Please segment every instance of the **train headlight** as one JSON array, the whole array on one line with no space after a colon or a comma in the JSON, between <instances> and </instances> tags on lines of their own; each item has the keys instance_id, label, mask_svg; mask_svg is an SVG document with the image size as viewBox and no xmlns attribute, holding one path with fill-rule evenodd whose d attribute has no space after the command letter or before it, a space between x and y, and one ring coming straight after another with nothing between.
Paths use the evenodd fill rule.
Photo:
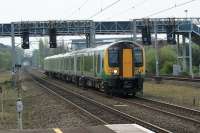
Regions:
<instances>
[{"instance_id":1,"label":"train headlight","mask_svg":"<svg viewBox=\"0 0 200 133\"><path fill-rule=\"evenodd\" d=\"M113 72L114 74L118 74L118 70L115 69Z\"/></svg>"}]
</instances>

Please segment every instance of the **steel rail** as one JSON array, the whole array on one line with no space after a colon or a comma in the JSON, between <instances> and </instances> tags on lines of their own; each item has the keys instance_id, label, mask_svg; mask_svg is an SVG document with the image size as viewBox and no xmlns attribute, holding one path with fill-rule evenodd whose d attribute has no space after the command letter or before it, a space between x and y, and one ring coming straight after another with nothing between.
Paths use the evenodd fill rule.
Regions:
<instances>
[{"instance_id":1,"label":"steel rail","mask_svg":"<svg viewBox=\"0 0 200 133\"><path fill-rule=\"evenodd\" d=\"M98 102L94 100L79 94L65 89L65 91L73 95L75 95L80 98L85 100L86 101L96 105L100 107L105 109L106 110L111 112L117 114L123 118L129 120L127 121L131 121L143 126L153 131L158 132L169 133L171 132L167 130L152 124L144 121L140 119L134 117L130 115L113 108L110 107L104 104ZM64 87L56 85L56 84L51 83L48 81L40 78L40 79L35 76L31 74L32 77L37 78L37 80L40 80L41 82L45 82L45 84L48 84L57 88L58 89L64 90ZM54 92L54 94L58 96L58 95L60 95L49 88L47 87L44 88L48 89L47 88L53 92ZM63 100L66 99L66 101L70 101L71 104L71 101L62 96L59 96L59 97L63 99ZM108 123L103 120L101 121L106 123ZM87 111L83 111L86 112L91 113L86 110ZM80 106L79 108L81 108Z\"/></svg>"}]
</instances>

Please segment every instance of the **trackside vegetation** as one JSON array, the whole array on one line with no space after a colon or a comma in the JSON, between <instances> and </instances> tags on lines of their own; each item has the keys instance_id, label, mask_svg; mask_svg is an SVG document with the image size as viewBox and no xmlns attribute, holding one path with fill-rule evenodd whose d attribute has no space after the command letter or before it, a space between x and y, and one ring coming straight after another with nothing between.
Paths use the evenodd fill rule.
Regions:
<instances>
[{"instance_id":1,"label":"trackside vegetation","mask_svg":"<svg viewBox=\"0 0 200 133\"><path fill-rule=\"evenodd\" d=\"M173 46L167 45L159 49L158 52L159 62L159 66L160 74L172 74L173 72L173 64L177 64L177 59L177 55L176 46ZM147 74L155 74L156 68L155 54L156 52L154 48L152 47L147 47L145 48L146 54L146 66ZM199 73L200 55L200 46L194 44L192 47L193 66L193 72L197 74ZM188 72L184 72L182 73L188 75ZM181 63L182 62L178 62L180 65Z\"/></svg>"},{"instance_id":2,"label":"trackside vegetation","mask_svg":"<svg viewBox=\"0 0 200 133\"><path fill-rule=\"evenodd\" d=\"M0 43L0 71L5 70L11 70L12 57L11 52L11 47ZM17 64L21 63L21 59L23 58L24 54L23 50L19 48L16 48L16 60Z\"/></svg>"}]
</instances>

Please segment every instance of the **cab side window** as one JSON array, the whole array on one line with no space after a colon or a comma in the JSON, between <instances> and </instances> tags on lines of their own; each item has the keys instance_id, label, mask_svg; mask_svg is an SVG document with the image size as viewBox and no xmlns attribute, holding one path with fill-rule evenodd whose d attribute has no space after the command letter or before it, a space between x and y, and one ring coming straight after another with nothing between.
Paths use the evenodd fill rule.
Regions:
<instances>
[{"instance_id":1,"label":"cab side window","mask_svg":"<svg viewBox=\"0 0 200 133\"><path fill-rule=\"evenodd\" d=\"M139 67L143 66L143 52L141 48L137 47L135 48L134 49L134 61L135 67Z\"/></svg>"},{"instance_id":2,"label":"cab side window","mask_svg":"<svg viewBox=\"0 0 200 133\"><path fill-rule=\"evenodd\" d=\"M108 52L108 56L109 66L112 67L118 67L119 65L119 50L117 49L109 49Z\"/></svg>"}]
</instances>

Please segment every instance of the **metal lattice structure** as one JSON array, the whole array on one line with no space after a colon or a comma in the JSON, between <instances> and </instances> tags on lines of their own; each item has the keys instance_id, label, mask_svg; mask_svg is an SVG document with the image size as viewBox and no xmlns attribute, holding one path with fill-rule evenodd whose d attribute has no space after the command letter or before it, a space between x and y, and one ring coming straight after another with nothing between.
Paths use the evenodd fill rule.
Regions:
<instances>
[{"instance_id":1,"label":"metal lattice structure","mask_svg":"<svg viewBox=\"0 0 200 133\"><path fill-rule=\"evenodd\" d=\"M48 29L53 26L57 29L58 36L59 35L72 35L85 34L90 33L90 30L93 29L95 30L95 34L129 34L133 32L134 27L136 27L136 32L139 33L141 32L141 28L145 25L146 25L146 21L147 19L133 19L135 20L127 21L108 21L96 22L89 20L67 21L32 21L14 22L14 30L15 36L20 36L22 31L24 28L28 28L31 36L39 36L48 35ZM151 31L154 32L153 27L154 22L156 21L157 25L157 33L166 33L166 26L170 24L174 23L176 27L176 32L189 32L191 31L200 34L200 27L197 26L200 24L200 18L183 19L181 18L157 18L155 19L148 19L149 20L149 24L151 28ZM0 24L0 36L11 36L11 24Z\"/></svg>"},{"instance_id":2,"label":"metal lattice structure","mask_svg":"<svg viewBox=\"0 0 200 133\"><path fill-rule=\"evenodd\" d=\"M184 37L189 38L189 48L190 72L192 76L192 57L191 43L192 41L200 45L200 18L151 18L149 19L136 19L128 21L107 21L95 22L90 20L56 21L31 21L15 22L8 24L0 24L0 36L12 37L13 57L15 57L15 36L21 36L24 29L28 29L30 36L35 37L45 36L49 35L49 28L56 28L56 34L61 36L70 35L86 35L86 40L89 48L90 47L95 45L95 34L133 34L134 41L136 39L136 35L141 33L143 27L147 25L150 27L150 32L155 34L155 35L164 33L166 35L168 25L173 25L175 34L180 35ZM15 60L13 60L13 70L14 68ZM155 43L156 45L156 40Z\"/></svg>"}]
</instances>

